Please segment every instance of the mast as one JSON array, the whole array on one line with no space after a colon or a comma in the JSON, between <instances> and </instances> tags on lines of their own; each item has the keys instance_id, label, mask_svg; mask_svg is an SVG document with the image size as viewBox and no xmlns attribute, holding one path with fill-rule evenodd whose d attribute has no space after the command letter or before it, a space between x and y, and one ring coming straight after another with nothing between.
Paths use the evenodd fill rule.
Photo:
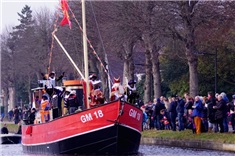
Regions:
<instances>
[{"instance_id":1,"label":"mast","mask_svg":"<svg viewBox=\"0 0 235 157\"><path fill-rule=\"evenodd\" d=\"M83 33L83 41L84 57L84 66L85 74L86 90L86 94L85 99L87 103L86 106L86 108L90 108L89 103L89 99L88 99L90 91L89 86L89 81L88 76L89 78L88 63L88 57L87 42L86 26L85 8L85 0L80 1L82 2L82 17Z\"/></svg>"}]
</instances>

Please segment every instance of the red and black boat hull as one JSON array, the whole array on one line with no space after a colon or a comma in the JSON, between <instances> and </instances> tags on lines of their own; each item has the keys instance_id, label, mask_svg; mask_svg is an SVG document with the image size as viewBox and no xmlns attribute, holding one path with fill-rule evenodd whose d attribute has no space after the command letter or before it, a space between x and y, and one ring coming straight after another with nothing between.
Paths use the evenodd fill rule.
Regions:
<instances>
[{"instance_id":1,"label":"red and black boat hull","mask_svg":"<svg viewBox=\"0 0 235 157\"><path fill-rule=\"evenodd\" d=\"M120 155L137 154L139 147L141 134L136 131L121 125L116 124L107 128L106 128L82 135L73 137L56 142L41 145L31 146L23 146L24 152L32 153L33 154L37 153L42 154L62 154L67 155L65 154L82 155Z\"/></svg>"},{"instance_id":2,"label":"red and black boat hull","mask_svg":"<svg viewBox=\"0 0 235 157\"><path fill-rule=\"evenodd\" d=\"M140 142L142 125L142 111L134 106L120 101L116 101L99 107L57 119L47 123L30 126L25 124L22 128L22 139L23 151L32 154L63 154L67 155L71 154L76 155L120 155L137 154L138 152ZM88 116L85 123L82 119L82 115L88 115L91 113L97 113L102 110L102 113L98 119L93 118ZM58 127L63 123L64 127ZM43 134L40 132L44 130L45 131Z\"/></svg>"}]
</instances>

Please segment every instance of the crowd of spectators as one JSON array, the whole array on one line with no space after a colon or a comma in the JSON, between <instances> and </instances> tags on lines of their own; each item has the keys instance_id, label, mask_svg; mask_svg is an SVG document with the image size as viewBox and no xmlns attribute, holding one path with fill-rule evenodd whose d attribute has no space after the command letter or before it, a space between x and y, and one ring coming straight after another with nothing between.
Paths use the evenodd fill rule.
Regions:
<instances>
[{"instance_id":1,"label":"crowd of spectators","mask_svg":"<svg viewBox=\"0 0 235 157\"><path fill-rule=\"evenodd\" d=\"M141 106L143 113L143 130L153 129L160 130L184 131L186 129L191 129L193 133L199 134L203 132L218 132L222 133L231 131L235 134L235 95L232 96L232 101L229 101L227 94L223 92L219 94L215 94L212 92L208 92L207 96L202 96L190 97L188 93L184 93L184 97L178 96L173 96L166 98L162 96L153 100L154 101ZM231 127L228 126L231 125Z\"/></svg>"}]
</instances>

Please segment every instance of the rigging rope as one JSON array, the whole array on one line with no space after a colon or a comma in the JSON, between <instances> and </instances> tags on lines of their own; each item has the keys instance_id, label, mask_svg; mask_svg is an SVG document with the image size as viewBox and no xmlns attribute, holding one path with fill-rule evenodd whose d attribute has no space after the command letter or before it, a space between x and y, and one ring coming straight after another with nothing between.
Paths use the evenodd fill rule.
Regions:
<instances>
[{"instance_id":1,"label":"rigging rope","mask_svg":"<svg viewBox=\"0 0 235 157\"><path fill-rule=\"evenodd\" d=\"M84 32L83 29L75 16L75 15L69 6L69 9L72 14L73 18L74 18L76 23L78 24L79 28L83 34L84 36L85 34L86 39L89 44L89 46L92 50L94 55L95 55L97 59L100 63L100 65L104 70L104 71L107 75L112 84L113 84L113 82L110 78L109 72L107 69L109 69L107 64L107 68L104 65L99 56L95 50L87 36ZM52 60L52 56L53 52L52 51L54 47L54 39L55 39L54 35L56 31L58 26L57 25L58 20L59 18L59 14L57 14L57 17L54 24L54 29L52 35L52 42L49 55L49 64L47 69L48 77L50 73L51 68L50 70L50 68ZM107 60L107 55L102 38L100 32L98 25L98 23L94 14L93 6L92 5L92 10L97 27L99 35L101 42L105 55L106 59L105 57L107 63L108 63Z\"/></svg>"},{"instance_id":2,"label":"rigging rope","mask_svg":"<svg viewBox=\"0 0 235 157\"><path fill-rule=\"evenodd\" d=\"M103 41L100 31L99 27L95 14L94 9L92 3L92 1L90 1L92 11L94 18L97 28L99 36L101 43L104 53L105 57L105 60L107 64L106 66L108 67L106 69L108 70L108 74L109 88L111 88L110 81L113 85L113 82L110 78L110 67L108 63L107 53L106 52ZM110 89L109 89L110 91L112 90Z\"/></svg>"},{"instance_id":3,"label":"rigging rope","mask_svg":"<svg viewBox=\"0 0 235 157\"><path fill-rule=\"evenodd\" d=\"M49 63L47 69L47 73L49 78L50 71L51 69L50 68L52 60L52 57L53 51L52 51L54 47L54 38L52 34L52 41L50 49L49 58ZM56 14L56 19L54 23L54 28L53 32L55 32L57 28L57 23L59 18L59 14Z\"/></svg>"},{"instance_id":4,"label":"rigging rope","mask_svg":"<svg viewBox=\"0 0 235 157\"><path fill-rule=\"evenodd\" d=\"M107 75L108 77L109 75L109 74L107 70L104 65L99 56L92 45L86 34L83 30L83 29L75 16L75 15L69 6L70 13L71 12L73 17L75 20L75 21L78 25L80 30L83 34L84 36L85 34L86 39L89 44L89 46L92 50L94 55L95 55L97 59L100 63L100 66L103 67L104 71Z\"/></svg>"}]
</instances>

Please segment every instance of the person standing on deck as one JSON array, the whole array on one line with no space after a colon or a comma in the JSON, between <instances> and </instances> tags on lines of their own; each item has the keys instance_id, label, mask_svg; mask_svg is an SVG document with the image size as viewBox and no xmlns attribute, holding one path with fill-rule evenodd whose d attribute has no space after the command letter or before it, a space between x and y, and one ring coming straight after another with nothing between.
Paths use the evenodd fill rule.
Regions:
<instances>
[{"instance_id":1,"label":"person standing on deck","mask_svg":"<svg viewBox=\"0 0 235 157\"><path fill-rule=\"evenodd\" d=\"M118 79L114 78L114 83L111 90L111 94L110 101L114 101L119 99L120 98L124 96L124 89L120 82L120 76Z\"/></svg>"},{"instance_id":2,"label":"person standing on deck","mask_svg":"<svg viewBox=\"0 0 235 157\"><path fill-rule=\"evenodd\" d=\"M56 76L55 71L52 71L49 75L48 80L52 80L59 81L64 77L65 72L63 72L57 79Z\"/></svg>"},{"instance_id":3,"label":"person standing on deck","mask_svg":"<svg viewBox=\"0 0 235 157\"><path fill-rule=\"evenodd\" d=\"M135 104L137 99L139 96L137 92L135 84L136 84L136 81L132 80L131 79L128 83L128 84L125 90L125 94L127 97L127 102L131 104Z\"/></svg>"},{"instance_id":4,"label":"person standing on deck","mask_svg":"<svg viewBox=\"0 0 235 157\"><path fill-rule=\"evenodd\" d=\"M53 108L57 108L58 110L58 116L59 118L62 114L62 102L64 90L62 87L55 87L54 89L54 93L52 97L51 101Z\"/></svg>"},{"instance_id":5,"label":"person standing on deck","mask_svg":"<svg viewBox=\"0 0 235 157\"><path fill-rule=\"evenodd\" d=\"M70 93L69 98L67 100L67 104L69 107L69 114L75 113L75 112L78 108L79 104L78 106L78 101L76 95L76 91L74 90L73 89Z\"/></svg>"},{"instance_id":6,"label":"person standing on deck","mask_svg":"<svg viewBox=\"0 0 235 157\"><path fill-rule=\"evenodd\" d=\"M41 101L39 98L38 94L35 99L35 106L37 110L39 110Z\"/></svg>"},{"instance_id":7,"label":"person standing on deck","mask_svg":"<svg viewBox=\"0 0 235 157\"><path fill-rule=\"evenodd\" d=\"M50 120L50 117L49 113L50 105L48 98L49 97L45 94L43 94L42 97L41 104L41 108L40 112L41 116L41 121L42 123L47 122Z\"/></svg>"},{"instance_id":8,"label":"person standing on deck","mask_svg":"<svg viewBox=\"0 0 235 157\"><path fill-rule=\"evenodd\" d=\"M95 74L93 74L89 76L90 86L90 90L94 89L93 88L94 81L95 83L97 80L97 75Z\"/></svg>"},{"instance_id":9,"label":"person standing on deck","mask_svg":"<svg viewBox=\"0 0 235 157\"><path fill-rule=\"evenodd\" d=\"M30 115L28 116L28 120L29 124L34 124L35 118L36 110L37 109L33 108L32 107Z\"/></svg>"},{"instance_id":10,"label":"person standing on deck","mask_svg":"<svg viewBox=\"0 0 235 157\"><path fill-rule=\"evenodd\" d=\"M100 80L97 80L92 82L93 84L93 89L91 90L90 95L91 100L90 105L91 107L95 107L97 105L104 104L105 100L105 98L103 92L101 90L100 85L101 81Z\"/></svg>"},{"instance_id":11,"label":"person standing on deck","mask_svg":"<svg viewBox=\"0 0 235 157\"><path fill-rule=\"evenodd\" d=\"M68 114L69 112L68 99L70 94L70 90L65 90L65 92L63 94L63 99L64 105L63 112L62 116L64 116Z\"/></svg>"}]
</instances>

